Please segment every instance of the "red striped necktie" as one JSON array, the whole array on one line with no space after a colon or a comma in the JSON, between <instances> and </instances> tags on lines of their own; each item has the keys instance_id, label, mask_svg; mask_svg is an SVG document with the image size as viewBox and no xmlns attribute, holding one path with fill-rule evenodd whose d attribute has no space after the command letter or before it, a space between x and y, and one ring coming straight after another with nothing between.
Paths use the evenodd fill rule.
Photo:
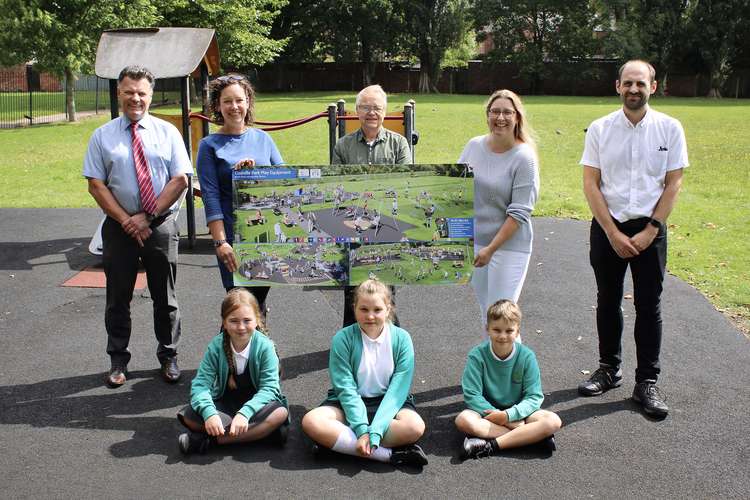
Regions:
<instances>
[{"instance_id":1,"label":"red striped necktie","mask_svg":"<svg viewBox=\"0 0 750 500\"><path fill-rule=\"evenodd\" d=\"M157 215L156 210L157 206L156 201L156 196L153 188L150 171L145 154L143 146L138 130L139 125L136 121L131 124L132 134L132 146L136 173L140 194L142 208L147 214Z\"/></svg>"}]
</instances>

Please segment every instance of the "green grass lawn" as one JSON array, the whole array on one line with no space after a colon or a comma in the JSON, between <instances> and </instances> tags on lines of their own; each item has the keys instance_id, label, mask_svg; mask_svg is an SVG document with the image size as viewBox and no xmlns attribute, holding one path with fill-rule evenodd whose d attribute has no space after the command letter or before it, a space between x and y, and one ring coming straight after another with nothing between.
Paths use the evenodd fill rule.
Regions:
<instances>
[{"instance_id":1,"label":"green grass lawn","mask_svg":"<svg viewBox=\"0 0 750 500\"><path fill-rule=\"evenodd\" d=\"M694 98L653 98L652 106L681 120L686 132L691 166L686 170L682 193L670 220L669 270L702 291L716 307L735 318L744 329L750 329L750 253L743 242L750 231L750 121L750 101L729 99L713 100ZM80 173L87 142L94 128L106 121L106 115L75 123L0 131L0 168L3 174L0 184L0 207L94 207ZM534 215L588 219L590 214L581 189L581 171L578 163L582 150L585 129L591 121L617 108L618 98L533 96L525 100L530 120L538 135L541 164L541 193ZM454 163L468 139L485 132L483 105L486 96L462 95L392 95L387 106L390 111L399 110L410 97L416 100L416 128L422 136L415 152L419 163ZM257 105L257 117L261 120L289 120L324 111L329 103L344 97L352 110L355 94L320 93L260 94ZM301 127L272 133L285 161L290 164L323 164L328 162L327 124L324 118Z\"/></svg>"}]
</instances>

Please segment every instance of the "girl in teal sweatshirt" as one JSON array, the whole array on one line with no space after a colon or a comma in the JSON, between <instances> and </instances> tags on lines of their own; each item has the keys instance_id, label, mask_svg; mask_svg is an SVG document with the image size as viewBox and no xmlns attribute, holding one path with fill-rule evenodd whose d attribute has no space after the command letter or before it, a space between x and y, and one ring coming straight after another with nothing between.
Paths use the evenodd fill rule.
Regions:
<instances>
[{"instance_id":1,"label":"girl in teal sweatshirt","mask_svg":"<svg viewBox=\"0 0 750 500\"><path fill-rule=\"evenodd\" d=\"M285 443L288 427L288 406L285 396L281 393L279 375L279 361L273 342L261 332L264 328L258 302L250 292L243 288L234 288L228 292L221 305L222 331L211 340L191 386L191 403L178 412L178 420L190 431L179 436L178 441L180 450L185 454L197 452L204 454L210 445L255 441L275 432L280 445Z\"/></svg>"},{"instance_id":2,"label":"girl in teal sweatshirt","mask_svg":"<svg viewBox=\"0 0 750 500\"><path fill-rule=\"evenodd\" d=\"M468 408L458 415L455 422L459 430L470 436L464 440L462 454L466 459L492 455L502 449L518 447L543 441L550 452L556 448L552 434L561 427L561 420L554 412L540 409L543 398L540 372L535 355L530 348L517 342L522 313L516 304L508 300L500 300L487 309L487 331L490 339L473 348L469 353L462 380L464 400Z\"/></svg>"},{"instance_id":3,"label":"girl in teal sweatshirt","mask_svg":"<svg viewBox=\"0 0 750 500\"><path fill-rule=\"evenodd\" d=\"M329 359L329 371L332 387L322 405L308 412L302 420L302 429L316 444L313 449L316 453L321 446L336 452L395 464L426 465L427 459L421 448L414 443L424 434L425 424L417 412L409 392L414 370L414 353L410 335L404 330L392 324L393 306L389 288L379 281L372 279L359 284L354 293L354 310L356 323L337 332L333 338Z\"/></svg>"}]
</instances>

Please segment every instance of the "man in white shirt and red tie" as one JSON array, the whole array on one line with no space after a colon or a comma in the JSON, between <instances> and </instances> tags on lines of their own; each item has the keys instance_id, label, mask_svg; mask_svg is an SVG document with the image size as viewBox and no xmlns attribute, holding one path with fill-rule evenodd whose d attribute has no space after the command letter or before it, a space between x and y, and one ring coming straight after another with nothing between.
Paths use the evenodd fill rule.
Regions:
<instances>
[{"instance_id":1,"label":"man in white shirt and red tie","mask_svg":"<svg viewBox=\"0 0 750 500\"><path fill-rule=\"evenodd\" d=\"M192 174L192 167L179 131L172 125L148 114L155 78L150 71L140 66L126 66L118 76L118 99L123 115L96 129L90 140L84 162L83 174L88 180L89 192L107 216L102 228L104 272L107 280L105 322L108 337L107 350L112 363L105 382L111 387L121 387L126 381L130 353L128 347L131 331L130 304L140 261L144 266L153 303L154 329L158 343L157 356L161 365L161 374L167 382L176 383L181 375L176 360L176 348L180 335L180 316L175 290L178 244L178 227L176 217L179 201L188 184L187 175Z\"/></svg>"},{"instance_id":2,"label":"man in white shirt and red tie","mask_svg":"<svg viewBox=\"0 0 750 500\"><path fill-rule=\"evenodd\" d=\"M643 60L630 60L620 68L616 89L623 103L621 109L593 122L587 130L584 152L582 158L584 192L593 215L590 234L590 260L597 282L597 327L599 342L599 367L590 378L578 386L579 393L586 396L595 396L621 385L623 315L621 307L624 278L628 265L632 274L636 315L634 331L637 360L633 400L641 406L647 415L660 419L667 417L668 407L656 384L660 369L659 359L662 333L661 296L667 256L667 239L666 222L675 204L682 181L683 170L688 164L685 134L679 121L649 108L648 100L658 87L653 66Z\"/></svg>"}]
</instances>

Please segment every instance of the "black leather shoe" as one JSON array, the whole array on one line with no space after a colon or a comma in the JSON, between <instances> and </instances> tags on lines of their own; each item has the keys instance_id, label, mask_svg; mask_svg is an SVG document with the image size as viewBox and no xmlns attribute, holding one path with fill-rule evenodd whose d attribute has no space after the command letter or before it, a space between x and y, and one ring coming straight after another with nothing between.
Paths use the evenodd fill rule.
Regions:
<instances>
[{"instance_id":1,"label":"black leather shoe","mask_svg":"<svg viewBox=\"0 0 750 500\"><path fill-rule=\"evenodd\" d=\"M487 440L479 438L472 438L466 437L463 442L462 459L487 457L492 454L492 444Z\"/></svg>"},{"instance_id":2,"label":"black leather shoe","mask_svg":"<svg viewBox=\"0 0 750 500\"><path fill-rule=\"evenodd\" d=\"M428 464L427 456L419 445L414 444L393 448L390 460L390 463L394 465L403 465L424 466Z\"/></svg>"},{"instance_id":3,"label":"black leather shoe","mask_svg":"<svg viewBox=\"0 0 750 500\"><path fill-rule=\"evenodd\" d=\"M166 358L162 363L162 366L160 371L163 378L166 382L171 383L175 383L179 381L181 374L181 372L177 364L176 357Z\"/></svg>"},{"instance_id":4,"label":"black leather shoe","mask_svg":"<svg viewBox=\"0 0 750 500\"><path fill-rule=\"evenodd\" d=\"M618 387L622 384L622 373L620 369L616 370L600 367L593 373L589 379L579 384L578 389L579 394L586 396L597 396L611 389Z\"/></svg>"},{"instance_id":5,"label":"black leather shoe","mask_svg":"<svg viewBox=\"0 0 750 500\"><path fill-rule=\"evenodd\" d=\"M114 365L109 371L106 377L106 385L112 388L116 388L120 387L126 383L127 377L126 378L127 372L126 367Z\"/></svg>"},{"instance_id":6,"label":"black leather shoe","mask_svg":"<svg viewBox=\"0 0 750 500\"><path fill-rule=\"evenodd\" d=\"M668 415L668 407L665 402L666 398L661 393L654 383L650 382L640 382L635 385L632 396L634 401L642 406L645 413L653 418L662 419Z\"/></svg>"},{"instance_id":7,"label":"black leather shoe","mask_svg":"<svg viewBox=\"0 0 750 500\"><path fill-rule=\"evenodd\" d=\"M193 432L182 433L178 438L178 445L182 454L187 455L196 453L205 454L211 445L210 437L206 434Z\"/></svg>"}]
</instances>

